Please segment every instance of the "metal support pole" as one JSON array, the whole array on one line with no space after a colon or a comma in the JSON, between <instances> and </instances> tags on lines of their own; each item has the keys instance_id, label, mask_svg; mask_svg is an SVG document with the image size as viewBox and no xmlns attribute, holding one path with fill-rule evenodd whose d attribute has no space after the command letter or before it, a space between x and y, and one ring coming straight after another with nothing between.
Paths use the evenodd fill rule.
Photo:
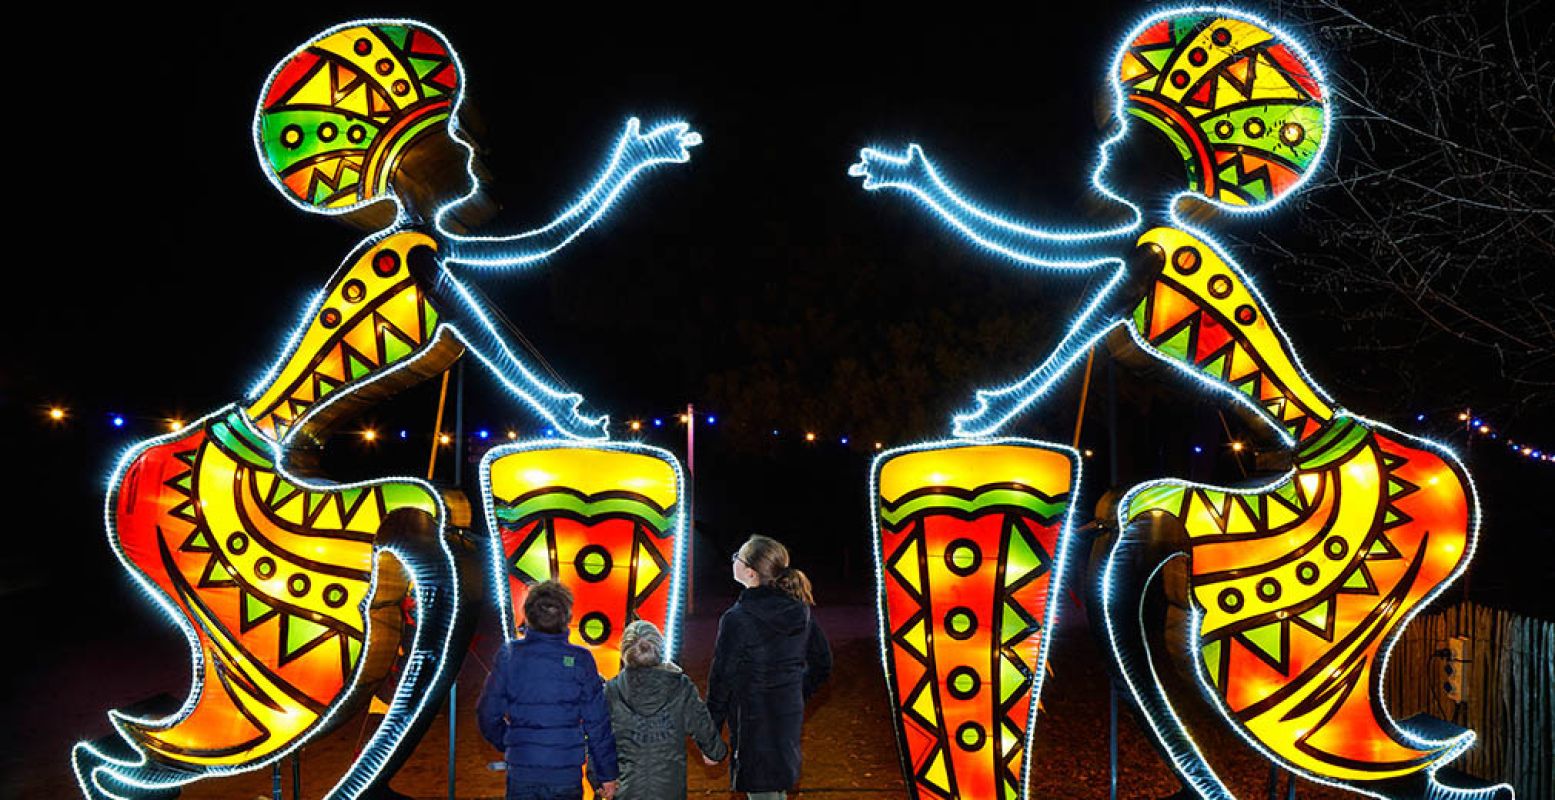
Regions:
<instances>
[{"instance_id":1,"label":"metal support pole","mask_svg":"<svg viewBox=\"0 0 1555 800\"><path fill-rule=\"evenodd\" d=\"M461 491L465 457L464 401L465 397L465 360L460 360L457 365L455 401L454 474L454 485ZM456 800L457 772L456 758L457 750L457 713L458 675L450 684L447 703L448 733L447 780L447 800Z\"/></svg>"},{"instance_id":2,"label":"metal support pole","mask_svg":"<svg viewBox=\"0 0 1555 800\"><path fill-rule=\"evenodd\" d=\"M292 796L293 800L300 800L301 796L301 770L300 765L301 749L293 753L291 761L292 769Z\"/></svg>"},{"instance_id":3,"label":"metal support pole","mask_svg":"<svg viewBox=\"0 0 1555 800\"><path fill-rule=\"evenodd\" d=\"M1296 800L1296 784L1297 780L1294 772L1287 772L1288 780L1286 800Z\"/></svg>"},{"instance_id":4,"label":"metal support pole","mask_svg":"<svg viewBox=\"0 0 1555 800\"><path fill-rule=\"evenodd\" d=\"M284 800L282 784L281 768L279 760L272 765L272 796L273 800Z\"/></svg>"},{"instance_id":5,"label":"metal support pole","mask_svg":"<svg viewBox=\"0 0 1555 800\"><path fill-rule=\"evenodd\" d=\"M687 484L685 488L687 516L686 532L687 540L685 544L687 554L686 591L687 614L695 614L695 552L696 538L694 534L694 449L695 413L694 404L688 403L686 408L687 430Z\"/></svg>"},{"instance_id":6,"label":"metal support pole","mask_svg":"<svg viewBox=\"0 0 1555 800\"><path fill-rule=\"evenodd\" d=\"M1107 365L1109 461L1109 489L1115 489L1119 480L1118 417L1116 370L1116 359L1109 354ZM1109 758L1109 800L1117 800L1119 776L1119 751L1118 692L1115 680L1109 682L1109 721L1108 736Z\"/></svg>"}]
</instances>

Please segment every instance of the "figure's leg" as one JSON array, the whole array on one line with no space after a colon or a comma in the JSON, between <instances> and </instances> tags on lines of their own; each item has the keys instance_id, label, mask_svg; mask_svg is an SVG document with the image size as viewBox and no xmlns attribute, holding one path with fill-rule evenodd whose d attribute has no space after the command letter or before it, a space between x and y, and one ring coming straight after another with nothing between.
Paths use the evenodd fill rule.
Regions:
<instances>
[{"instance_id":1,"label":"figure's leg","mask_svg":"<svg viewBox=\"0 0 1555 800\"><path fill-rule=\"evenodd\" d=\"M376 540L375 592L370 605L373 630L363 668L385 670L396 656L401 603L408 591L414 595L416 624L399 682L383 718L349 770L326 797L331 798L358 798L382 789L413 750L434 717L452 682L456 679L473 631L474 601L480 595L479 570L471 567L476 558L475 551L456 542L435 517L418 508L399 508L385 516ZM385 632L381 644L376 643L378 626L394 627L393 636Z\"/></svg>"},{"instance_id":2,"label":"figure's leg","mask_svg":"<svg viewBox=\"0 0 1555 800\"><path fill-rule=\"evenodd\" d=\"M1078 481L1078 457L1070 448L1010 438L988 442L955 441L883 453L872 474L871 500L876 512L875 548L882 650L904 772L911 797L971 797L1009 800L1025 797L1034 720L1051 636L1060 605L1062 576L1070 548L1070 499Z\"/></svg>"},{"instance_id":3,"label":"figure's leg","mask_svg":"<svg viewBox=\"0 0 1555 800\"><path fill-rule=\"evenodd\" d=\"M1124 694L1152 734L1152 741L1192 796L1217 799L1233 797L1204 758L1167 697L1161 673L1154 660L1144 610L1149 586L1169 561L1185 553L1180 522L1167 514L1156 513L1136 516L1108 541L1099 540L1089 582L1091 609L1100 609L1100 621L1093 621L1093 630L1111 659L1111 669Z\"/></svg>"}]
</instances>

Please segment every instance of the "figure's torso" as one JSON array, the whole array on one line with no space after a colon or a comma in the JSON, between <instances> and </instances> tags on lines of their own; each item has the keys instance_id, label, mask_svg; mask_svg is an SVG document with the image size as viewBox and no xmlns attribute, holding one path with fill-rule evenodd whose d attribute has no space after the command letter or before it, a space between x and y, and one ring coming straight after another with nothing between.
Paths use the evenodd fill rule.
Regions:
<instances>
[{"instance_id":1,"label":"figure's torso","mask_svg":"<svg viewBox=\"0 0 1555 800\"><path fill-rule=\"evenodd\" d=\"M1305 373L1296 354L1268 308L1236 266L1220 257L1208 243L1181 229L1157 227L1140 236L1135 255L1153 275L1127 322L1139 343L1155 355L1173 361L1213 383L1243 395L1270 424L1289 433L1294 441L1309 439L1334 417L1334 408Z\"/></svg>"},{"instance_id":2,"label":"figure's torso","mask_svg":"<svg viewBox=\"0 0 1555 800\"><path fill-rule=\"evenodd\" d=\"M422 232L400 231L361 247L324 288L324 297L264 386L254 392L245 412L262 434L282 441L297 428L320 429L341 415L323 412L349 397L360 404L441 371L459 355L459 345L440 331L441 313L432 300L424 279L412 270L412 261L430 257L438 250L436 241Z\"/></svg>"}]
</instances>

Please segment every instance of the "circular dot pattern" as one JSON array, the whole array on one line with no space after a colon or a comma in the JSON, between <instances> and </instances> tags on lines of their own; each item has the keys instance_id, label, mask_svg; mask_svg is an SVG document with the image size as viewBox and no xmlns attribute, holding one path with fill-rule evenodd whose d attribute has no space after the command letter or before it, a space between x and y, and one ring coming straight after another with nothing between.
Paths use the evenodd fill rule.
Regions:
<instances>
[{"instance_id":1,"label":"circular dot pattern","mask_svg":"<svg viewBox=\"0 0 1555 800\"><path fill-rule=\"evenodd\" d=\"M951 572L959 576L965 577L975 573L981 565L982 555L979 548L975 542L965 539L952 542L947 548L945 554L946 566Z\"/></svg>"},{"instance_id":2,"label":"circular dot pattern","mask_svg":"<svg viewBox=\"0 0 1555 800\"><path fill-rule=\"evenodd\" d=\"M957 743L965 751L972 752L982 749L987 740L986 730L979 724L975 722L966 722L957 729L956 736Z\"/></svg>"},{"instance_id":3,"label":"circular dot pattern","mask_svg":"<svg viewBox=\"0 0 1555 800\"><path fill-rule=\"evenodd\" d=\"M597 645L602 643L610 636L611 628L609 620L602 612L591 612L581 619L578 626L580 637L588 644Z\"/></svg>"},{"instance_id":4,"label":"circular dot pattern","mask_svg":"<svg viewBox=\"0 0 1555 800\"><path fill-rule=\"evenodd\" d=\"M612 565L612 560L608 551L602 546L596 544L587 546L580 550L575 560L575 565L581 578L587 582L593 583L601 581L607 577Z\"/></svg>"},{"instance_id":5,"label":"circular dot pattern","mask_svg":"<svg viewBox=\"0 0 1555 800\"><path fill-rule=\"evenodd\" d=\"M977 620L975 614L967 607L956 607L947 612L944 619L945 630L950 637L957 640L965 640L974 635L977 629Z\"/></svg>"},{"instance_id":6,"label":"circular dot pattern","mask_svg":"<svg viewBox=\"0 0 1555 800\"><path fill-rule=\"evenodd\" d=\"M981 689L981 683L975 671L968 667L956 667L949 673L947 681L947 688L952 697L959 700L966 700L975 697Z\"/></svg>"},{"instance_id":7,"label":"circular dot pattern","mask_svg":"<svg viewBox=\"0 0 1555 800\"><path fill-rule=\"evenodd\" d=\"M322 598L324 603L331 608L339 608L345 603L348 597L346 589L341 584L330 584L323 589Z\"/></svg>"}]
</instances>

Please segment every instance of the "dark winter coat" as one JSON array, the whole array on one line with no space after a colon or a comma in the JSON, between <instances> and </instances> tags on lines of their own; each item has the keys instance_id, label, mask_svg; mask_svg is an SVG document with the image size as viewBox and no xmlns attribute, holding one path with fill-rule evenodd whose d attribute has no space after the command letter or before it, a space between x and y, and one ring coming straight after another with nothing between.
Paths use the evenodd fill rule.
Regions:
<instances>
[{"instance_id":1,"label":"dark winter coat","mask_svg":"<svg viewBox=\"0 0 1555 800\"><path fill-rule=\"evenodd\" d=\"M504 750L510 784L553 786L580 785L586 753L600 782L618 779L617 753L604 694L604 685L590 652L568 642L566 632L554 634L529 631L524 638L503 645L477 706L477 719L484 738Z\"/></svg>"},{"instance_id":2,"label":"dark winter coat","mask_svg":"<svg viewBox=\"0 0 1555 800\"><path fill-rule=\"evenodd\" d=\"M745 792L787 791L799 780L801 762L801 739L805 701L829 676L832 662L829 644L805 604L772 587L747 588L720 621L708 686L708 707L714 723L720 730L726 720L730 728L732 789Z\"/></svg>"},{"instance_id":3,"label":"dark winter coat","mask_svg":"<svg viewBox=\"0 0 1555 800\"><path fill-rule=\"evenodd\" d=\"M620 778L615 800L673 800L686 798L687 777L685 738L690 734L708 758L723 760L728 750L691 680L675 666L627 668L607 683L605 691L619 754Z\"/></svg>"}]
</instances>

